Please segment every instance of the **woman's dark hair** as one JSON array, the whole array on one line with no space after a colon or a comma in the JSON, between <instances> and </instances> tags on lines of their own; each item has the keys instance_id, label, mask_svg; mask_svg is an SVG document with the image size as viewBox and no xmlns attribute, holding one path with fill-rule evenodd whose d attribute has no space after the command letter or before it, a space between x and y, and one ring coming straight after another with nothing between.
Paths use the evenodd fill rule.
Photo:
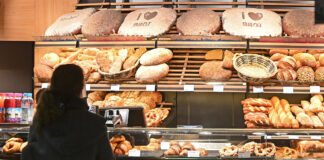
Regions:
<instances>
[{"instance_id":1,"label":"woman's dark hair","mask_svg":"<svg viewBox=\"0 0 324 160\"><path fill-rule=\"evenodd\" d=\"M42 93L46 91L45 90L47 89L43 88L39 90L38 91L36 94L36 103L39 103Z\"/></svg>"},{"instance_id":2,"label":"woman's dark hair","mask_svg":"<svg viewBox=\"0 0 324 160\"><path fill-rule=\"evenodd\" d=\"M38 131L43 127L51 123L59 118L63 114L64 110L64 103L70 99L74 97L79 97L82 91L84 83L83 71L79 66L72 64L67 64L63 65L60 65L53 73L51 80L50 88L46 90L42 94L39 102L37 107L37 111L35 116L33 120L33 124Z\"/></svg>"}]
</instances>

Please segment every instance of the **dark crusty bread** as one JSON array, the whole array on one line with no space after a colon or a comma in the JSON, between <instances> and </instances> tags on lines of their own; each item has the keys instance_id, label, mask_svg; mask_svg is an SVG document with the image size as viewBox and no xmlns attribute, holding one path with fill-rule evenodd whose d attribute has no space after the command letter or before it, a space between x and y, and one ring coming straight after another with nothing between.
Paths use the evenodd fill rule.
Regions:
<instances>
[{"instance_id":1,"label":"dark crusty bread","mask_svg":"<svg viewBox=\"0 0 324 160\"><path fill-rule=\"evenodd\" d=\"M232 71L230 70L224 69L222 66L222 62L220 61L210 61L205 63L200 67L199 74L202 79L208 81L226 80L230 78L232 74Z\"/></svg>"},{"instance_id":2,"label":"dark crusty bread","mask_svg":"<svg viewBox=\"0 0 324 160\"><path fill-rule=\"evenodd\" d=\"M314 12L307 10L301 10L296 10L290 11L284 16L283 21L283 28L284 32L291 36L310 37L314 37L323 36L324 34L324 24L316 24L315 26L315 16Z\"/></svg>"},{"instance_id":3,"label":"dark crusty bread","mask_svg":"<svg viewBox=\"0 0 324 160\"><path fill-rule=\"evenodd\" d=\"M77 10L77 11L62 15L46 30L45 35L46 36L63 36L79 34L81 32L81 28L85 20L96 11L94 8L86 8L88 9Z\"/></svg>"},{"instance_id":4,"label":"dark crusty bread","mask_svg":"<svg viewBox=\"0 0 324 160\"><path fill-rule=\"evenodd\" d=\"M124 16L119 11L107 10L104 10L97 12L92 15L84 21L84 23L82 27L82 34L85 35L107 35L111 34L118 33L118 30L124 19Z\"/></svg>"},{"instance_id":5,"label":"dark crusty bread","mask_svg":"<svg viewBox=\"0 0 324 160\"><path fill-rule=\"evenodd\" d=\"M176 26L180 33L184 35L210 35L215 33L219 31L221 24L220 18L217 14L217 13L211 10L204 8L196 8L184 14L177 19L177 21Z\"/></svg>"}]
</instances>

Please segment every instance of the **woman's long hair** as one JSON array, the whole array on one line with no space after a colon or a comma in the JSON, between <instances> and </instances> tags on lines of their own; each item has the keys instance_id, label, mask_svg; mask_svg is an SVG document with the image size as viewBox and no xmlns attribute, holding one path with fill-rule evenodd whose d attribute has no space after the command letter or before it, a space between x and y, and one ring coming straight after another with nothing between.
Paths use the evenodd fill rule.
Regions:
<instances>
[{"instance_id":1,"label":"woman's long hair","mask_svg":"<svg viewBox=\"0 0 324 160\"><path fill-rule=\"evenodd\" d=\"M37 111L33 120L33 124L38 131L45 126L51 123L59 118L63 114L64 110L64 103L74 97L80 97L83 88L84 82L83 71L79 66L72 64L64 64L66 65L61 65L57 68L55 70L52 76L50 88L43 92L37 107Z\"/></svg>"}]
</instances>

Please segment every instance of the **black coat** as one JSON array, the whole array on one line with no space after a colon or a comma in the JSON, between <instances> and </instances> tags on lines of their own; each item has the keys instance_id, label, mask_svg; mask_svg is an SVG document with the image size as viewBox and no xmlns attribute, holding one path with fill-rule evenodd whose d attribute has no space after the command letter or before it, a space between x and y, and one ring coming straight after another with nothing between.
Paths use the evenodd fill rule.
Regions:
<instances>
[{"instance_id":1,"label":"black coat","mask_svg":"<svg viewBox=\"0 0 324 160\"><path fill-rule=\"evenodd\" d=\"M74 98L63 105L65 109L64 113L58 120L43 128L42 128L40 132L36 132L33 126L30 127L29 140L29 144L23 151L22 156L22 160L109 160L114 159L109 141L107 135L107 129L105 125L105 119L95 114L88 112L88 107L85 101L79 98Z\"/></svg>"}]
</instances>

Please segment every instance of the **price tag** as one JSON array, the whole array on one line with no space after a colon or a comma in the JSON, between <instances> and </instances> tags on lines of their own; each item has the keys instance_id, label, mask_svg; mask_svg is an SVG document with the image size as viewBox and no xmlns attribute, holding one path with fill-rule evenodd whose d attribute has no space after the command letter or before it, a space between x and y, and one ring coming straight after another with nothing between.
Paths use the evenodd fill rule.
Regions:
<instances>
[{"instance_id":1,"label":"price tag","mask_svg":"<svg viewBox=\"0 0 324 160\"><path fill-rule=\"evenodd\" d=\"M309 138L316 140L321 140L323 138L320 136L312 136Z\"/></svg>"},{"instance_id":2,"label":"price tag","mask_svg":"<svg viewBox=\"0 0 324 160\"><path fill-rule=\"evenodd\" d=\"M146 85L146 91L155 91L155 85Z\"/></svg>"},{"instance_id":3,"label":"price tag","mask_svg":"<svg viewBox=\"0 0 324 160\"><path fill-rule=\"evenodd\" d=\"M111 91L119 91L120 89L120 85L118 84L112 84L111 87Z\"/></svg>"},{"instance_id":4,"label":"price tag","mask_svg":"<svg viewBox=\"0 0 324 160\"><path fill-rule=\"evenodd\" d=\"M48 88L48 83L42 83L41 88Z\"/></svg>"},{"instance_id":5,"label":"price tag","mask_svg":"<svg viewBox=\"0 0 324 160\"><path fill-rule=\"evenodd\" d=\"M250 158L251 156L251 152L249 151L239 151L238 154L238 158Z\"/></svg>"},{"instance_id":6,"label":"price tag","mask_svg":"<svg viewBox=\"0 0 324 160\"><path fill-rule=\"evenodd\" d=\"M245 86L246 86L246 83L241 84Z\"/></svg>"},{"instance_id":7,"label":"price tag","mask_svg":"<svg viewBox=\"0 0 324 160\"><path fill-rule=\"evenodd\" d=\"M263 93L264 91L263 86L253 86L253 93Z\"/></svg>"},{"instance_id":8,"label":"price tag","mask_svg":"<svg viewBox=\"0 0 324 160\"><path fill-rule=\"evenodd\" d=\"M310 86L310 93L320 93L320 86Z\"/></svg>"},{"instance_id":9,"label":"price tag","mask_svg":"<svg viewBox=\"0 0 324 160\"><path fill-rule=\"evenodd\" d=\"M168 142L161 142L161 150L166 150L170 148L170 143Z\"/></svg>"},{"instance_id":10,"label":"price tag","mask_svg":"<svg viewBox=\"0 0 324 160\"><path fill-rule=\"evenodd\" d=\"M128 156L131 157L140 157L141 153L140 150L129 150L129 152Z\"/></svg>"},{"instance_id":11,"label":"price tag","mask_svg":"<svg viewBox=\"0 0 324 160\"><path fill-rule=\"evenodd\" d=\"M290 139L299 139L299 136L292 135L287 137Z\"/></svg>"},{"instance_id":12,"label":"price tag","mask_svg":"<svg viewBox=\"0 0 324 160\"><path fill-rule=\"evenodd\" d=\"M91 85L90 84L86 84L85 89L87 90L85 91L90 91L91 89Z\"/></svg>"},{"instance_id":13,"label":"price tag","mask_svg":"<svg viewBox=\"0 0 324 160\"><path fill-rule=\"evenodd\" d=\"M265 136L265 139L272 139L272 136Z\"/></svg>"},{"instance_id":14,"label":"price tag","mask_svg":"<svg viewBox=\"0 0 324 160\"><path fill-rule=\"evenodd\" d=\"M184 85L184 91L189 92L193 92L194 90L194 85Z\"/></svg>"},{"instance_id":15,"label":"price tag","mask_svg":"<svg viewBox=\"0 0 324 160\"><path fill-rule=\"evenodd\" d=\"M288 94L293 94L294 92L294 88L292 87L283 87L283 93Z\"/></svg>"},{"instance_id":16,"label":"price tag","mask_svg":"<svg viewBox=\"0 0 324 160\"><path fill-rule=\"evenodd\" d=\"M224 86L222 85L214 85L213 88L213 92L224 92Z\"/></svg>"},{"instance_id":17,"label":"price tag","mask_svg":"<svg viewBox=\"0 0 324 160\"><path fill-rule=\"evenodd\" d=\"M198 151L188 151L188 157L200 157L200 152Z\"/></svg>"}]
</instances>

